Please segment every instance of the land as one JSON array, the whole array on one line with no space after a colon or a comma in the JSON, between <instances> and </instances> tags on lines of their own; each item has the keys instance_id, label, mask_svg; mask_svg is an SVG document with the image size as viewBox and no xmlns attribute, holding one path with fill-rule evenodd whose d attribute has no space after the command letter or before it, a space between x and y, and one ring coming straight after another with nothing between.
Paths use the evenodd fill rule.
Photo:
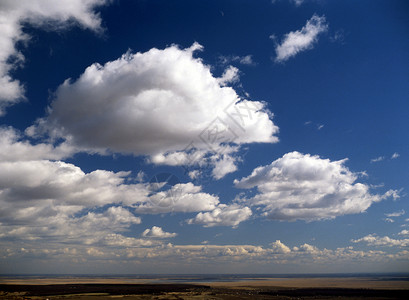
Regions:
<instances>
[{"instance_id":1,"label":"land","mask_svg":"<svg viewBox=\"0 0 409 300\"><path fill-rule=\"evenodd\" d=\"M0 279L0 299L47 299L52 300L61 299L70 300L74 299L87 300L122 299L126 300L141 299L269 299L313 299L317 300L324 299L352 300L365 299L409 299L409 281L405 278L384 279L380 278L349 278L265 278L226 282L208 282L199 284L190 282L178 283L155 283L150 279L114 278L58 278L50 279L42 278L20 279Z\"/></svg>"}]
</instances>

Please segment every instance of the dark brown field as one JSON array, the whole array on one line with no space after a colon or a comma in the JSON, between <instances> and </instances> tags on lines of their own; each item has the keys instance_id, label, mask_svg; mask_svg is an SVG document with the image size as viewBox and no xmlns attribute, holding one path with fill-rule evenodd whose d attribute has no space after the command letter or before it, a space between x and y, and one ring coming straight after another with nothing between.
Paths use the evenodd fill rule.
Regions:
<instances>
[{"instance_id":1,"label":"dark brown field","mask_svg":"<svg viewBox=\"0 0 409 300\"><path fill-rule=\"evenodd\" d=\"M1 280L0 289L0 299L63 299L67 300L76 299L88 300L95 299L232 299L314 299L318 300L323 299L353 300L362 299L409 299L409 282L397 280L387 281L359 278L277 278L266 280L240 281L234 282L220 282L200 284L163 284L141 283L145 280L136 279L137 283L121 284L119 279L86 279L70 278L72 279L53 280L47 279L25 280Z\"/></svg>"}]
</instances>

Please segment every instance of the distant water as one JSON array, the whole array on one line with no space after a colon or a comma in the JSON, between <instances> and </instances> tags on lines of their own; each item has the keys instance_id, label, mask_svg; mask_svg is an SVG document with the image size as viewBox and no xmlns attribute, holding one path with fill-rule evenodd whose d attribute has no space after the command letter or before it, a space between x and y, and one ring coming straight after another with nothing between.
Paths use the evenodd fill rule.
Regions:
<instances>
[{"instance_id":1,"label":"distant water","mask_svg":"<svg viewBox=\"0 0 409 300\"><path fill-rule=\"evenodd\" d=\"M375 281L379 280L388 281L394 281L398 280L403 281L409 281L409 273L333 273L329 274L325 273L319 274L315 273L313 274L118 274L61 274L23 274L19 275L11 274L6 274L0 275L0 279L69 279L78 278L85 279L89 278L106 279L146 279L153 283L170 283L193 282L201 283L202 282L232 282L258 280L267 280L273 278L355 278L357 277L368 278Z\"/></svg>"}]
</instances>

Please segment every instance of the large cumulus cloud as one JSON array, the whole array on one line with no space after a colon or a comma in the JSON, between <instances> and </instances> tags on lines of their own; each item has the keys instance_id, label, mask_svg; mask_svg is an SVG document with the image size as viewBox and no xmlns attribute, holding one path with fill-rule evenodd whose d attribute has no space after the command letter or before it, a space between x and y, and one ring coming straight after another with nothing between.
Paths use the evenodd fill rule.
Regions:
<instances>
[{"instance_id":1,"label":"large cumulus cloud","mask_svg":"<svg viewBox=\"0 0 409 300\"><path fill-rule=\"evenodd\" d=\"M232 87L225 86L229 80L214 77L209 68L201 59L194 57L194 52L203 48L195 42L190 48L182 49L174 45L162 50L154 48L144 53L127 53L118 59L102 65L96 63L88 67L82 75L75 81L68 79L60 86L45 118L38 120L37 125L30 128L27 133L32 134L45 133L55 137L68 139L79 149L88 151L128 153L151 156L151 161L174 165L184 164L183 160L175 161L175 155L185 157L188 147L202 153L217 152L224 165L229 158L219 155L226 150L227 145L259 142L268 143L277 142L278 127L271 120L272 115L262 102L241 99ZM235 167L231 165L227 168L218 168L215 177L221 177L226 173L234 171ZM213 157L208 159L215 165L218 160ZM233 76L236 81L238 76Z\"/></svg>"},{"instance_id":2,"label":"large cumulus cloud","mask_svg":"<svg viewBox=\"0 0 409 300\"><path fill-rule=\"evenodd\" d=\"M368 185L356 182L361 174L350 171L344 164L346 160L335 161L297 152L291 152L274 161L270 165L258 167L248 176L234 182L236 187L246 189L257 188L258 193L253 197L241 200L251 205L259 206L268 218L282 220L312 220L327 219L346 214L353 214L363 212L370 207L372 203L377 202L389 196L398 197L397 192L392 190L383 195L371 194Z\"/></svg>"}]
</instances>

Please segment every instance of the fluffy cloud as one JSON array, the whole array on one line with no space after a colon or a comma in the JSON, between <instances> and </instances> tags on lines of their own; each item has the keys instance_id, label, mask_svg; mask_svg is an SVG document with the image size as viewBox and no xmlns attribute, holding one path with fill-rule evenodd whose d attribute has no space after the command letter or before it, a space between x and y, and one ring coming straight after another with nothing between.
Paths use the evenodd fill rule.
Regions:
<instances>
[{"instance_id":1,"label":"fluffy cloud","mask_svg":"<svg viewBox=\"0 0 409 300\"><path fill-rule=\"evenodd\" d=\"M97 151L104 153L107 149L112 152L127 153L151 156L151 162L178 164L192 158L186 157L187 150L191 148L202 153L215 152L222 153L232 144L238 145L257 142L269 143L278 142L276 135L278 129L270 119L272 115L262 102L240 99L233 88L222 85L237 79L237 69L233 67L228 68L222 78L214 78L208 66L199 59L193 57L194 52L203 48L195 42L190 48L180 49L175 45L162 50L154 48L145 53L127 54L116 60L103 65L93 64L74 82L68 80L58 88L55 98L51 105L48 115L27 131L31 135L46 133L58 138L65 138L79 149Z\"/></svg>"},{"instance_id":2,"label":"fluffy cloud","mask_svg":"<svg viewBox=\"0 0 409 300\"><path fill-rule=\"evenodd\" d=\"M54 238L61 242L68 240L75 243L94 244L105 244L109 242L105 237L109 234L115 234L119 232L128 230L131 225L141 223L141 219L135 216L132 212L145 213L190 212L208 211L215 209L219 201L217 197L201 192L201 188L190 183L172 185L168 190L158 189L166 183L155 184L139 182L135 184L127 183L130 172L113 172L101 170L85 173L77 166L59 161L38 160L24 161L6 161L0 162L0 228L0 238L15 238L33 240L41 238ZM109 243L125 244L140 243L136 240L118 236Z\"/></svg>"},{"instance_id":3,"label":"fluffy cloud","mask_svg":"<svg viewBox=\"0 0 409 300\"><path fill-rule=\"evenodd\" d=\"M313 48L314 43L316 43L319 34L327 31L328 27L325 17L321 16L313 15L311 19L309 19L304 27L300 30L294 31L287 34L285 36L281 43L282 44L277 44L275 51L276 51L276 62L283 62L296 55L300 52ZM297 3L301 1L295 1Z\"/></svg>"},{"instance_id":4,"label":"fluffy cloud","mask_svg":"<svg viewBox=\"0 0 409 300\"><path fill-rule=\"evenodd\" d=\"M6 161L10 162L17 161L24 161L48 159L53 160L57 160L68 157L74 153L75 149L66 142L56 146L50 145L52 144L42 143L32 144L20 133L16 130L10 127L0 127L0 161Z\"/></svg>"},{"instance_id":5,"label":"fluffy cloud","mask_svg":"<svg viewBox=\"0 0 409 300\"><path fill-rule=\"evenodd\" d=\"M228 205L223 204L219 204L215 209L209 212L200 213L194 218L187 220L188 224L199 224L205 227L222 226L226 226L237 227L240 223L249 219L252 214L251 208L246 207L242 207L236 204Z\"/></svg>"},{"instance_id":6,"label":"fluffy cloud","mask_svg":"<svg viewBox=\"0 0 409 300\"><path fill-rule=\"evenodd\" d=\"M257 187L258 194L249 199L240 199L249 205L259 206L268 218L280 220L315 220L333 218L340 215L364 212L372 203L377 202L387 197L399 197L396 191L388 191L384 196L369 194L369 186L361 183L354 183L359 178L359 173L354 173L344 166L346 160L334 161L327 159L322 159L318 156L305 155L297 152L292 152L286 154L269 165L258 167L247 177L234 181L236 187L246 189Z\"/></svg>"},{"instance_id":7,"label":"fluffy cloud","mask_svg":"<svg viewBox=\"0 0 409 300\"><path fill-rule=\"evenodd\" d=\"M218 197L205 193L201 192L201 187L190 183L184 184L176 184L164 191L153 191L153 192L146 201L140 203L134 204L135 211L139 213L158 214L158 213L179 212L190 212L207 211L215 209L219 201Z\"/></svg>"},{"instance_id":8,"label":"fluffy cloud","mask_svg":"<svg viewBox=\"0 0 409 300\"><path fill-rule=\"evenodd\" d=\"M402 230L402 231L398 233L398 235L402 235L407 236L405 235L409 236L409 230Z\"/></svg>"},{"instance_id":9,"label":"fluffy cloud","mask_svg":"<svg viewBox=\"0 0 409 300\"><path fill-rule=\"evenodd\" d=\"M0 106L0 115L4 113L4 109L8 106L20 101L24 94L24 90L19 81L12 78L8 73L20 63L24 61L24 57L21 53L17 51L16 44L22 41L26 41L30 38L22 31L23 24L26 23L38 27L42 27L48 30L55 28L61 28L68 25L77 24L85 28L98 31L100 28L101 21L98 15L93 11L95 7L106 4L109 0L64 0L58 1L24 0L19 1L9 0L5 0L0 2Z\"/></svg>"},{"instance_id":10,"label":"fluffy cloud","mask_svg":"<svg viewBox=\"0 0 409 300\"><path fill-rule=\"evenodd\" d=\"M176 236L178 234L174 233L171 233L163 231L164 230L160 227L154 226L150 229L146 229L142 234L143 237L160 238L171 238Z\"/></svg>"},{"instance_id":11,"label":"fluffy cloud","mask_svg":"<svg viewBox=\"0 0 409 300\"><path fill-rule=\"evenodd\" d=\"M276 240L276 241L270 244L271 245L271 249L272 253L276 253L280 254L280 253L284 254L292 252L291 251L291 249L279 240Z\"/></svg>"},{"instance_id":12,"label":"fluffy cloud","mask_svg":"<svg viewBox=\"0 0 409 300\"><path fill-rule=\"evenodd\" d=\"M371 246L378 246L397 247L408 247L409 245L409 239L393 239L387 236L381 237L378 236L374 234L370 234L362 238L354 240L350 240L354 243L364 242Z\"/></svg>"}]
</instances>

